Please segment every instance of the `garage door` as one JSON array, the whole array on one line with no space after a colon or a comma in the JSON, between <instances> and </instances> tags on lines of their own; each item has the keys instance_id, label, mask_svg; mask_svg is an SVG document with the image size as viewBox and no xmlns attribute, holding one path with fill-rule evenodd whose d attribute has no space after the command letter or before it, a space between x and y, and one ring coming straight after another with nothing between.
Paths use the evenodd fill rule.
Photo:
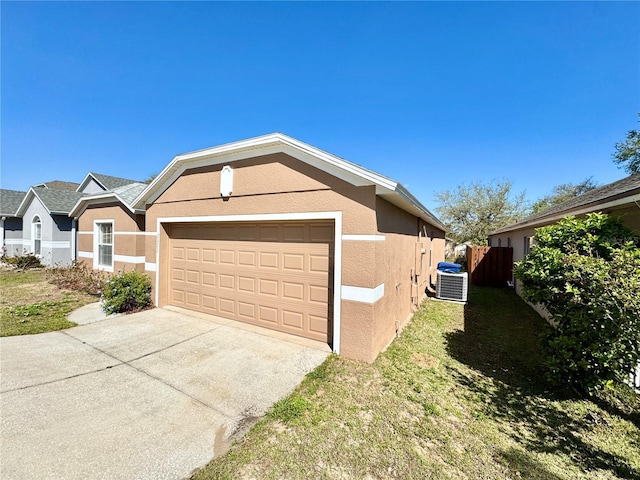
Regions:
<instances>
[{"instance_id":1,"label":"garage door","mask_svg":"<svg viewBox=\"0 0 640 480\"><path fill-rule=\"evenodd\" d=\"M307 222L286 222L282 223L190 224L175 224L170 227L169 304L240 321L321 341L330 341L329 314L330 310L333 231L332 223Z\"/></svg>"}]
</instances>

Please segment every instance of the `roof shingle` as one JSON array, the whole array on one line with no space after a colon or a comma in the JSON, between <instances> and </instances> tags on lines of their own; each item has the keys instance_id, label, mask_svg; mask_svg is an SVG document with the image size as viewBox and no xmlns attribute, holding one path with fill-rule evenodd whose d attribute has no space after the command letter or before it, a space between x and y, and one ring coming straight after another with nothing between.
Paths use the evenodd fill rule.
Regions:
<instances>
[{"instance_id":1,"label":"roof shingle","mask_svg":"<svg viewBox=\"0 0 640 480\"><path fill-rule=\"evenodd\" d=\"M4 189L0 189L0 216L15 216L18 209L27 192L11 190Z\"/></svg>"}]
</instances>

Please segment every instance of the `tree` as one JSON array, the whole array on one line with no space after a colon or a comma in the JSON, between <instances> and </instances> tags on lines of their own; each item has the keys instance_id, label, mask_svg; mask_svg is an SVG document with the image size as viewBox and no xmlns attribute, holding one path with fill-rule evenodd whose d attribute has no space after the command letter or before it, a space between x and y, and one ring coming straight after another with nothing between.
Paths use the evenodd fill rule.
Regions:
<instances>
[{"instance_id":1,"label":"tree","mask_svg":"<svg viewBox=\"0 0 640 480\"><path fill-rule=\"evenodd\" d=\"M630 130L625 140L615 144L615 152L612 156L615 163L619 165L619 168L624 168L625 171L630 174L635 174L640 173L640 130ZM640 113L637 114L640 118Z\"/></svg>"},{"instance_id":2,"label":"tree","mask_svg":"<svg viewBox=\"0 0 640 480\"><path fill-rule=\"evenodd\" d=\"M554 187L552 193L537 200L532 207L532 213L539 213L553 206L564 202L570 199L583 194L598 187L600 185L592 179L594 177L590 177L576 184L570 183L562 184Z\"/></svg>"},{"instance_id":3,"label":"tree","mask_svg":"<svg viewBox=\"0 0 640 480\"><path fill-rule=\"evenodd\" d=\"M640 238L616 219L605 214L593 213L581 220L568 216L556 224L537 229L535 233L536 243L527 256L516 266L515 275L521 282L523 299L543 305L550 315L550 321L553 326L543 338L547 379L558 385L570 385L579 390L588 392L628 379L640 360L640 244Z\"/></svg>"},{"instance_id":4,"label":"tree","mask_svg":"<svg viewBox=\"0 0 640 480\"><path fill-rule=\"evenodd\" d=\"M494 181L487 185L477 182L466 185L461 185L452 191L444 191L436 193L436 198L440 204L436 209L441 218L449 230L449 235L456 240L461 242L470 241L477 245L486 245L488 234L494 230L515 222L526 215L528 211L524 192L517 195L512 195L512 185L510 181L498 181Z\"/></svg>"}]
</instances>

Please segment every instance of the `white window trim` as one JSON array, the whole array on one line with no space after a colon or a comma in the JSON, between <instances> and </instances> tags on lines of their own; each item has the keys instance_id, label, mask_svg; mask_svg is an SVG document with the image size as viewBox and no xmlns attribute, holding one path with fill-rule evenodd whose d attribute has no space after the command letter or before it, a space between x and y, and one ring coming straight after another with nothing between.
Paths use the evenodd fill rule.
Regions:
<instances>
[{"instance_id":1,"label":"white window trim","mask_svg":"<svg viewBox=\"0 0 640 480\"><path fill-rule=\"evenodd\" d=\"M113 234L115 230L115 223L114 219L99 219L93 221L93 268L96 270L102 270L108 272L114 272L115 248L115 235ZM107 224L110 223L112 228L112 260L110 266L99 265L99 230L101 224Z\"/></svg>"},{"instance_id":2,"label":"white window trim","mask_svg":"<svg viewBox=\"0 0 640 480\"><path fill-rule=\"evenodd\" d=\"M334 294L333 305L333 352L340 354L341 335L341 314L342 286L341 281L342 251L342 211L336 211L332 212L313 212L270 214L261 214L214 216L174 217L163 217L157 218L156 232L157 236L155 269L159 269L160 261L160 235L162 224L169 223L229 222L249 222L272 221L303 220L334 220L334 281L333 290ZM159 300L159 275L155 274L155 305L158 306Z\"/></svg>"},{"instance_id":3,"label":"white window trim","mask_svg":"<svg viewBox=\"0 0 640 480\"><path fill-rule=\"evenodd\" d=\"M42 255L42 218L37 214L32 217L31 226L31 251L36 257L40 258ZM40 225L40 252L36 254L35 243L36 239L35 237L36 225ZM35 220L37 217L38 221L36 223Z\"/></svg>"}]
</instances>

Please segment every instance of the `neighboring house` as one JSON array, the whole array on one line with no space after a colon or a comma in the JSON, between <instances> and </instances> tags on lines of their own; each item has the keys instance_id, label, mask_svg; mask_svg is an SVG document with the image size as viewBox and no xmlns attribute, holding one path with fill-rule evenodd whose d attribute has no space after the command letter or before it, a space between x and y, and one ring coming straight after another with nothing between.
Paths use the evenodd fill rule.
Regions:
<instances>
[{"instance_id":1,"label":"neighboring house","mask_svg":"<svg viewBox=\"0 0 640 480\"><path fill-rule=\"evenodd\" d=\"M50 181L32 186L37 187L44 188L52 190L57 190L72 191L72 192L77 191L80 184L72 182L61 181L59 180Z\"/></svg>"},{"instance_id":2,"label":"neighboring house","mask_svg":"<svg viewBox=\"0 0 640 480\"><path fill-rule=\"evenodd\" d=\"M113 190L82 197L72 209L69 215L78 221L78 259L86 262L94 268L111 272L121 270L145 271L145 227L144 210L132 208L133 201L148 185L144 183L134 182L113 188Z\"/></svg>"},{"instance_id":3,"label":"neighboring house","mask_svg":"<svg viewBox=\"0 0 640 480\"><path fill-rule=\"evenodd\" d=\"M589 213L602 212L621 217L623 223L640 235L640 174L635 174L618 181L599 187L584 194L552 207L542 212L530 216L516 223L492 232L489 237L489 244L493 246L508 246L513 248L513 262L520 262L528 252L535 241L534 237L535 229L547 225L553 224L565 217L571 215L578 217L582 217ZM520 286L516 280L516 291L520 294Z\"/></svg>"},{"instance_id":4,"label":"neighboring house","mask_svg":"<svg viewBox=\"0 0 640 480\"><path fill-rule=\"evenodd\" d=\"M22 218L16 214L19 207L27 192L11 190L0 189L0 248L2 248L2 253L11 256L19 255L23 252L22 229Z\"/></svg>"},{"instance_id":5,"label":"neighboring house","mask_svg":"<svg viewBox=\"0 0 640 480\"><path fill-rule=\"evenodd\" d=\"M120 188L127 199L127 185L141 185L134 181L90 172L81 183L66 182L57 180L41 183L30 188L23 198L15 214L22 219L21 243L13 246L10 254L17 255L28 252L38 256L44 265L67 265L76 259L76 221L68 215L80 199L89 195ZM135 197L143 188L132 189Z\"/></svg>"},{"instance_id":6,"label":"neighboring house","mask_svg":"<svg viewBox=\"0 0 640 480\"><path fill-rule=\"evenodd\" d=\"M395 181L292 138L277 133L176 156L162 172L130 203L123 195L82 198L72 210L80 225L81 260L107 270L144 268L152 281L156 306L171 305L236 320L329 343L335 352L370 363L391 341L436 280L436 264L444 259L444 225L403 187ZM146 212L144 228L140 222L142 212Z\"/></svg>"},{"instance_id":7,"label":"neighboring house","mask_svg":"<svg viewBox=\"0 0 640 480\"><path fill-rule=\"evenodd\" d=\"M16 213L23 219L22 240L22 246L23 250L38 256L44 265L68 265L75 259L75 223L68 215L74 205L84 193L65 190L55 190L44 187L30 187Z\"/></svg>"}]
</instances>

